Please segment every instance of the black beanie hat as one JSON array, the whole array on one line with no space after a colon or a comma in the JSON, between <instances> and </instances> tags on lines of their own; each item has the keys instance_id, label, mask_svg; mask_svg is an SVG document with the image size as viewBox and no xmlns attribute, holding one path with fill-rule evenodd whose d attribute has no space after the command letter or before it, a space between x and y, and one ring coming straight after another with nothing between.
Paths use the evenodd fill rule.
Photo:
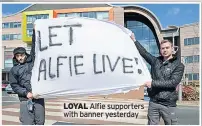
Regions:
<instances>
[{"instance_id":1,"label":"black beanie hat","mask_svg":"<svg viewBox=\"0 0 202 126\"><path fill-rule=\"evenodd\" d=\"M22 47L18 47L14 49L13 53L14 55L19 54L24 54L25 53L26 55L26 51L25 48Z\"/></svg>"}]
</instances>

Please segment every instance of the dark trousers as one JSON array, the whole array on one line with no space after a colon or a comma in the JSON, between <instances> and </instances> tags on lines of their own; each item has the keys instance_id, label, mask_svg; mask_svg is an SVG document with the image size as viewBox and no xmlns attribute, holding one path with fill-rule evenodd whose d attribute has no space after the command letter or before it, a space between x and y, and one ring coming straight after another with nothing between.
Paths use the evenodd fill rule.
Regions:
<instances>
[{"instance_id":1,"label":"dark trousers","mask_svg":"<svg viewBox=\"0 0 202 126\"><path fill-rule=\"evenodd\" d=\"M159 104L155 103L150 101L149 103L148 114L148 125L159 125L160 120L161 116L164 121L164 124L167 125L177 125L176 107L169 107Z\"/></svg>"},{"instance_id":2,"label":"dark trousers","mask_svg":"<svg viewBox=\"0 0 202 126\"><path fill-rule=\"evenodd\" d=\"M20 106L20 121L22 124L23 125L44 125L45 121L45 106L44 99L33 99L34 107L33 111L29 111L27 107L27 101L21 101Z\"/></svg>"}]
</instances>

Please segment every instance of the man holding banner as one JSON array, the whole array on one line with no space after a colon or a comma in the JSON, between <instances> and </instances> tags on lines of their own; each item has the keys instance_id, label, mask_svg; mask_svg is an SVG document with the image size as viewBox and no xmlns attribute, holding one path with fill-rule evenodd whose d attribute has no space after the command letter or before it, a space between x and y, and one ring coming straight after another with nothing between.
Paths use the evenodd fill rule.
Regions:
<instances>
[{"instance_id":1,"label":"man holding banner","mask_svg":"<svg viewBox=\"0 0 202 126\"><path fill-rule=\"evenodd\" d=\"M35 30L33 30L32 42L32 46L31 50L30 55L26 52L25 48L21 47L16 48L13 52L14 56L13 59L13 63L14 65L10 71L9 77L10 79L10 84L14 92L19 95L18 96L20 101L20 122L24 125L44 125L45 119L45 115L44 100L43 98L37 99L32 98L34 97L32 93L31 81L32 69L34 64L35 56Z\"/></svg>"},{"instance_id":2,"label":"man holding banner","mask_svg":"<svg viewBox=\"0 0 202 126\"><path fill-rule=\"evenodd\" d=\"M168 40L162 40L160 44L160 50L161 56L159 57L155 57L153 56L149 53L144 48L138 41L137 42L133 33L131 37L134 41L137 48L140 54L151 66L151 71L152 81L150 82L146 82L145 85L147 88L148 94L150 98L150 101L148 111L148 125L158 125L159 121L160 121L160 117L162 117L166 125L176 125L177 123L177 117L175 112L176 106L176 102L178 98L176 90L177 85L179 84L182 78L184 70L184 66L181 62L177 57L173 55L173 43Z\"/></svg>"}]
</instances>

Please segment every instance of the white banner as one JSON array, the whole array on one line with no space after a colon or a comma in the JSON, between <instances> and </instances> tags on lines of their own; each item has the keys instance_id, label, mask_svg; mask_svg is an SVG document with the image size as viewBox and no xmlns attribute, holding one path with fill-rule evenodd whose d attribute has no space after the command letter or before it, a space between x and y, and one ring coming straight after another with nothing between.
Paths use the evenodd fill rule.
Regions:
<instances>
[{"instance_id":1,"label":"white banner","mask_svg":"<svg viewBox=\"0 0 202 126\"><path fill-rule=\"evenodd\" d=\"M42 97L62 96L73 95L84 95L107 94L118 93L138 88L146 82L151 80L149 71L129 35L125 33L125 30L112 23L101 21L95 19L81 18L57 18L53 19L44 19L35 21L36 41L36 54L34 66L32 72L32 76L31 81L33 94L38 94Z\"/></svg>"}]
</instances>

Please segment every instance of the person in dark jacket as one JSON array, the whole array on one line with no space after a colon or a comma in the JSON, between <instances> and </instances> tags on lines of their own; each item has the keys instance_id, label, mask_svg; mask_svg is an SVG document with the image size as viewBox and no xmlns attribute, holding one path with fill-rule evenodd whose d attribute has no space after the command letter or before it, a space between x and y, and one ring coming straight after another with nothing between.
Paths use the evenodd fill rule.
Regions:
<instances>
[{"instance_id":1,"label":"person in dark jacket","mask_svg":"<svg viewBox=\"0 0 202 126\"><path fill-rule=\"evenodd\" d=\"M10 80L10 84L14 92L19 95L18 96L20 101L20 122L24 125L44 125L45 121L45 116L44 99L37 99L33 98L32 89L30 81L31 81L32 69L34 65L35 55L35 31L33 28L32 45L30 55L26 52L25 48L21 47L18 47L14 49L13 54L14 54L13 61L13 65L14 65L11 69L9 75ZM31 110L30 108L31 106Z\"/></svg>"},{"instance_id":2,"label":"person in dark jacket","mask_svg":"<svg viewBox=\"0 0 202 126\"><path fill-rule=\"evenodd\" d=\"M151 73L152 81L150 82L146 82L145 85L147 88L148 95L150 98L149 106L148 111L148 125L158 125L161 117L163 118L165 124L168 125L176 125L177 123L177 118L175 110L177 105L176 104L177 99L178 101L178 96L176 90L177 85L180 83L183 76L184 70L184 66L181 62L181 60L176 57L173 53L173 45L171 41L167 40L162 40L160 44L160 50L161 56L159 57L155 57L148 53L144 47L137 41L136 40L134 34L132 34L131 38L133 39L136 46L140 54L151 66Z\"/></svg>"}]
</instances>

